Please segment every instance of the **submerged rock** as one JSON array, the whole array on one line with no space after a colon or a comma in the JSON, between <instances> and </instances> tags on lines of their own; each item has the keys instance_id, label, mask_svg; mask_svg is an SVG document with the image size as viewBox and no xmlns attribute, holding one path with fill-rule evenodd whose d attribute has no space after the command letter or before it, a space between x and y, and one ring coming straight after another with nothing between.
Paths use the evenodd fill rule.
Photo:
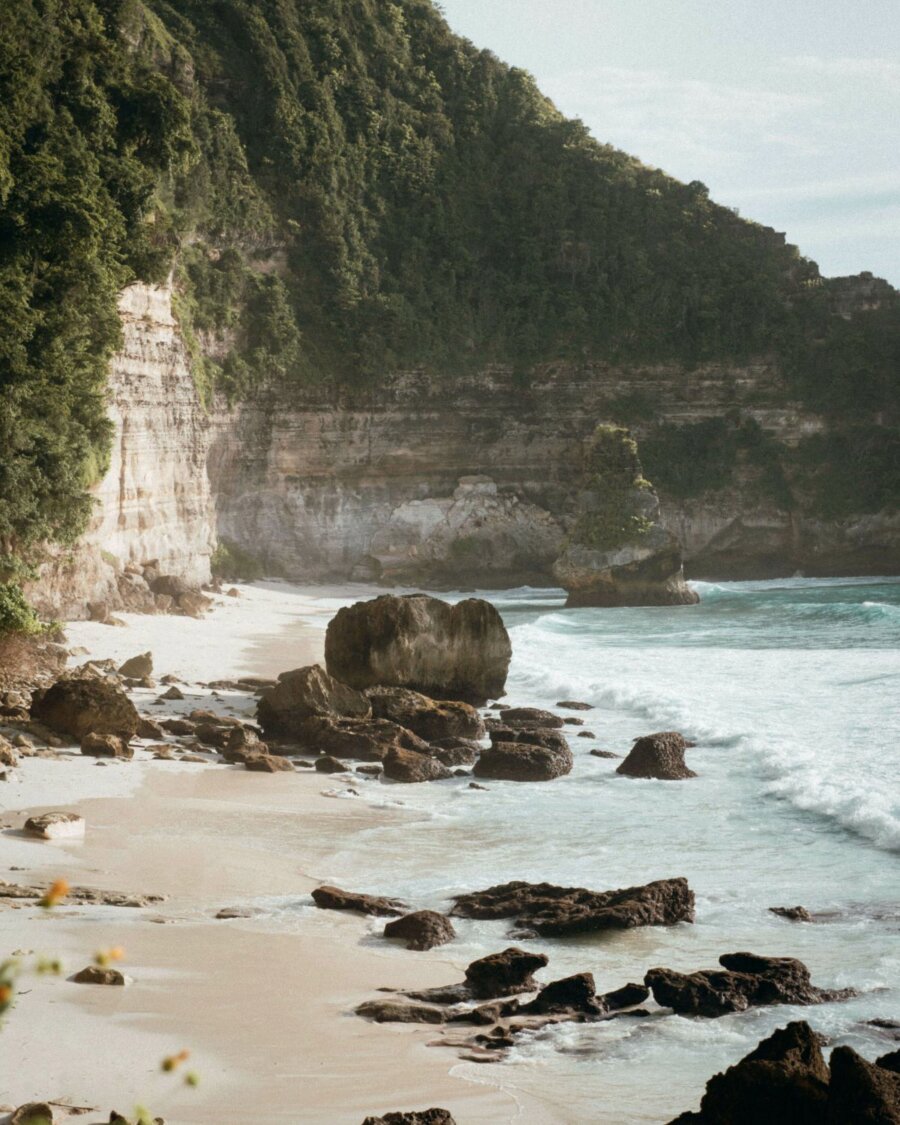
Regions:
<instances>
[{"instance_id":1,"label":"submerged rock","mask_svg":"<svg viewBox=\"0 0 900 1125\"><path fill-rule=\"evenodd\" d=\"M571 752L567 746L563 749L517 742L497 742L488 749L484 750L475 764L473 772L477 777L525 782L548 781L570 773L574 764Z\"/></svg>"},{"instance_id":2,"label":"submerged rock","mask_svg":"<svg viewBox=\"0 0 900 1125\"><path fill-rule=\"evenodd\" d=\"M73 983L103 985L124 986L126 982L123 974L117 970L110 968L102 968L95 965L91 965L78 972L70 978Z\"/></svg>"},{"instance_id":3,"label":"submerged rock","mask_svg":"<svg viewBox=\"0 0 900 1125\"><path fill-rule=\"evenodd\" d=\"M511 654L510 639L497 609L482 599L471 598L452 605L427 595L383 596L340 609L327 628L325 650L328 673L359 690L375 686L407 687L434 698L482 703L503 693Z\"/></svg>"},{"instance_id":4,"label":"submerged rock","mask_svg":"<svg viewBox=\"0 0 900 1125\"><path fill-rule=\"evenodd\" d=\"M85 832L85 821L83 817L75 813L61 812L50 812L29 818L25 821L24 830L28 833L48 840L84 837Z\"/></svg>"},{"instance_id":5,"label":"submerged rock","mask_svg":"<svg viewBox=\"0 0 900 1125\"><path fill-rule=\"evenodd\" d=\"M692 922L694 917L694 895L684 877L657 881L642 886L599 892L578 888L567 888L545 883L512 882L495 886L483 891L456 896L452 914L477 919L515 918L518 924L530 931L547 937L609 929L622 929L645 925L670 925L683 921Z\"/></svg>"},{"instance_id":6,"label":"submerged rock","mask_svg":"<svg viewBox=\"0 0 900 1125\"><path fill-rule=\"evenodd\" d=\"M457 936L452 923L445 915L431 910L421 910L403 916L386 924L383 932L385 937L404 940L408 950L425 951L453 940Z\"/></svg>"},{"instance_id":7,"label":"submerged rock","mask_svg":"<svg viewBox=\"0 0 900 1125\"><path fill-rule=\"evenodd\" d=\"M440 1024L447 1021L447 1013L442 1008L418 1004L412 1004L388 1000L377 1000L364 1002L355 1009L356 1014L379 1023L387 1022L398 1023L419 1023Z\"/></svg>"},{"instance_id":8,"label":"submerged rock","mask_svg":"<svg viewBox=\"0 0 900 1125\"><path fill-rule=\"evenodd\" d=\"M792 958L763 957L750 953L723 954L718 960L723 970L702 970L688 975L666 968L651 969L645 976L645 984L650 988L657 1003L682 1015L716 1018L729 1013L743 1011L755 1006L779 1004L815 1004L830 1000L847 998L851 993L822 990L812 985L808 968L800 961Z\"/></svg>"},{"instance_id":9,"label":"submerged rock","mask_svg":"<svg viewBox=\"0 0 900 1125\"><path fill-rule=\"evenodd\" d=\"M372 713L370 703L361 693L335 679L319 665L312 665L282 673L274 687L265 691L258 705L257 718L266 735L276 734L291 737L299 737L305 721L313 717L365 719Z\"/></svg>"},{"instance_id":10,"label":"submerged rock","mask_svg":"<svg viewBox=\"0 0 900 1125\"><path fill-rule=\"evenodd\" d=\"M791 921L802 922L812 922L813 918L809 911L803 906L798 905L791 907L770 907L769 910L773 914Z\"/></svg>"},{"instance_id":11,"label":"submerged rock","mask_svg":"<svg viewBox=\"0 0 900 1125\"><path fill-rule=\"evenodd\" d=\"M667 780L676 780L692 778L698 776L687 767L684 760L684 751L692 745L678 732L661 732L637 739L628 755L616 771L620 775L638 778L649 778Z\"/></svg>"},{"instance_id":12,"label":"submerged rock","mask_svg":"<svg viewBox=\"0 0 900 1125\"><path fill-rule=\"evenodd\" d=\"M370 915L400 915L408 909L404 903L393 898L350 892L328 885L323 885L312 891L312 898L318 907L324 909L348 910Z\"/></svg>"},{"instance_id":13,"label":"submerged rock","mask_svg":"<svg viewBox=\"0 0 900 1125\"><path fill-rule=\"evenodd\" d=\"M140 718L133 704L123 690L115 684L101 678L72 678L58 681L45 691L34 695L31 707L31 717L57 733L69 736L78 742L89 734L113 734L127 740L137 735Z\"/></svg>"}]
</instances>

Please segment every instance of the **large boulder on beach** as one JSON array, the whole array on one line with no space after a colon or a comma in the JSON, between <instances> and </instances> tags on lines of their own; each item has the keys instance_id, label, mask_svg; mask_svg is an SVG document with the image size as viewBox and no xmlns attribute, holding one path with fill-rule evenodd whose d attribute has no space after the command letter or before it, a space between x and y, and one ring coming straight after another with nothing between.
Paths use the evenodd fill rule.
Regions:
<instances>
[{"instance_id":1,"label":"large boulder on beach","mask_svg":"<svg viewBox=\"0 0 900 1125\"><path fill-rule=\"evenodd\" d=\"M58 681L45 691L34 696L31 707L31 717L56 733L67 736L79 742L88 734L113 734L127 740L137 735L140 718L130 699L118 685L101 678L71 678Z\"/></svg>"},{"instance_id":2,"label":"large boulder on beach","mask_svg":"<svg viewBox=\"0 0 900 1125\"><path fill-rule=\"evenodd\" d=\"M257 718L266 734L296 737L305 721L314 717L364 719L371 715L371 707L365 696L335 679L319 665L311 665L282 673L275 686L264 692L257 709Z\"/></svg>"},{"instance_id":3,"label":"large boulder on beach","mask_svg":"<svg viewBox=\"0 0 900 1125\"><path fill-rule=\"evenodd\" d=\"M434 757L400 747L392 747L383 758L384 776L398 782L411 783L448 779L453 776L451 770Z\"/></svg>"},{"instance_id":4,"label":"large boulder on beach","mask_svg":"<svg viewBox=\"0 0 900 1125\"><path fill-rule=\"evenodd\" d=\"M472 597L453 605L433 597L418 594L405 596L385 595L340 609L327 628L325 650L328 673L358 690L378 686L408 687L436 699L462 700L478 704L503 693L512 650L508 634L498 611L489 602Z\"/></svg>"},{"instance_id":5,"label":"large boulder on beach","mask_svg":"<svg viewBox=\"0 0 900 1125\"><path fill-rule=\"evenodd\" d=\"M682 1015L712 1018L758 1006L778 1004L808 1005L847 997L849 993L823 990L812 985L809 970L801 961L791 958L768 957L743 952L723 955L718 959L722 969L701 971L685 974L666 968L653 968L645 975L645 984L650 988L657 1003Z\"/></svg>"},{"instance_id":6,"label":"large boulder on beach","mask_svg":"<svg viewBox=\"0 0 900 1125\"><path fill-rule=\"evenodd\" d=\"M482 752L472 771L477 777L524 782L548 781L565 775L571 772L574 762L572 754L568 747L557 748L514 742L498 742Z\"/></svg>"},{"instance_id":7,"label":"large boulder on beach","mask_svg":"<svg viewBox=\"0 0 900 1125\"><path fill-rule=\"evenodd\" d=\"M407 950L425 951L451 941L457 936L450 919L438 912L431 910L420 910L403 916L386 924L383 932L385 937L405 941Z\"/></svg>"},{"instance_id":8,"label":"large boulder on beach","mask_svg":"<svg viewBox=\"0 0 900 1125\"><path fill-rule=\"evenodd\" d=\"M484 726L478 711L469 704L459 701L436 701L408 688L386 687L374 687L365 692L375 718L386 719L407 729L429 742L452 737L478 740L484 736Z\"/></svg>"},{"instance_id":9,"label":"large boulder on beach","mask_svg":"<svg viewBox=\"0 0 900 1125\"><path fill-rule=\"evenodd\" d=\"M648 778L666 780L678 780L696 777L695 773L686 766L684 758L685 749L693 746L679 732L660 732L637 739L628 755L615 772L621 775L637 778Z\"/></svg>"},{"instance_id":10,"label":"large boulder on beach","mask_svg":"<svg viewBox=\"0 0 900 1125\"><path fill-rule=\"evenodd\" d=\"M568 888L546 883L534 884L518 881L494 886L482 891L455 896L452 914L475 919L515 918L520 931L549 937L613 929L625 929L646 925L667 925L693 921L695 901L686 879L679 877L623 889L600 892L577 888Z\"/></svg>"}]
</instances>

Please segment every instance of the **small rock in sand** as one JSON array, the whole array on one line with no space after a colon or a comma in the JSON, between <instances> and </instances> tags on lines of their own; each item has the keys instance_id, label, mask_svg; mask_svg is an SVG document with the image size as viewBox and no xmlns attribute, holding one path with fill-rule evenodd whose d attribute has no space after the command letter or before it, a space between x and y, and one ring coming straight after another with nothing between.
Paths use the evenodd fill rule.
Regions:
<instances>
[{"instance_id":1,"label":"small rock in sand","mask_svg":"<svg viewBox=\"0 0 900 1125\"><path fill-rule=\"evenodd\" d=\"M173 685L160 695L159 700L165 700L178 701L186 699L183 693L177 686Z\"/></svg>"},{"instance_id":2,"label":"small rock in sand","mask_svg":"<svg viewBox=\"0 0 900 1125\"><path fill-rule=\"evenodd\" d=\"M392 898L349 892L330 885L323 885L312 891L312 898L318 907L324 909L349 910L370 915L399 915L408 909L405 904L398 900Z\"/></svg>"},{"instance_id":3,"label":"small rock in sand","mask_svg":"<svg viewBox=\"0 0 900 1125\"><path fill-rule=\"evenodd\" d=\"M102 968L92 964L69 978L73 983L104 985L125 986L125 976L117 970L109 968Z\"/></svg>"},{"instance_id":4,"label":"small rock in sand","mask_svg":"<svg viewBox=\"0 0 900 1125\"><path fill-rule=\"evenodd\" d=\"M219 920L240 919L250 918L254 916L254 911L246 908L229 907L220 909L214 917Z\"/></svg>"},{"instance_id":5,"label":"small rock in sand","mask_svg":"<svg viewBox=\"0 0 900 1125\"><path fill-rule=\"evenodd\" d=\"M33 835L49 840L74 838L83 837L85 833L85 818L73 813L59 812L49 812L26 820L24 827L25 831Z\"/></svg>"},{"instance_id":6,"label":"small rock in sand","mask_svg":"<svg viewBox=\"0 0 900 1125\"><path fill-rule=\"evenodd\" d=\"M126 740L116 735L108 734L90 733L81 740L81 754L99 758L110 758L129 759L133 758L134 750Z\"/></svg>"},{"instance_id":7,"label":"small rock in sand","mask_svg":"<svg viewBox=\"0 0 900 1125\"><path fill-rule=\"evenodd\" d=\"M294 768L290 761L285 758L260 753L248 755L244 763L246 769L252 772L294 772Z\"/></svg>"},{"instance_id":8,"label":"small rock in sand","mask_svg":"<svg viewBox=\"0 0 900 1125\"><path fill-rule=\"evenodd\" d=\"M361 1125L456 1125L455 1121L450 1112L444 1109L434 1107L423 1111L398 1112L390 1112L380 1116L368 1116Z\"/></svg>"},{"instance_id":9,"label":"small rock in sand","mask_svg":"<svg viewBox=\"0 0 900 1125\"><path fill-rule=\"evenodd\" d=\"M46 1103L27 1103L17 1108L9 1119L9 1125L53 1125L53 1109Z\"/></svg>"},{"instance_id":10,"label":"small rock in sand","mask_svg":"<svg viewBox=\"0 0 900 1125\"><path fill-rule=\"evenodd\" d=\"M153 661L151 652L143 653L124 662L118 669L118 673L126 678L139 679L143 679L151 676L153 671Z\"/></svg>"},{"instance_id":11,"label":"small rock in sand","mask_svg":"<svg viewBox=\"0 0 900 1125\"><path fill-rule=\"evenodd\" d=\"M137 734L139 738L149 740L162 740L164 737L164 732L160 723L153 719L147 717L141 716L139 722Z\"/></svg>"},{"instance_id":12,"label":"small rock in sand","mask_svg":"<svg viewBox=\"0 0 900 1125\"><path fill-rule=\"evenodd\" d=\"M334 757L329 755L321 755L314 763L315 768L318 772L327 773L340 773L347 772L348 767L345 763Z\"/></svg>"}]
</instances>

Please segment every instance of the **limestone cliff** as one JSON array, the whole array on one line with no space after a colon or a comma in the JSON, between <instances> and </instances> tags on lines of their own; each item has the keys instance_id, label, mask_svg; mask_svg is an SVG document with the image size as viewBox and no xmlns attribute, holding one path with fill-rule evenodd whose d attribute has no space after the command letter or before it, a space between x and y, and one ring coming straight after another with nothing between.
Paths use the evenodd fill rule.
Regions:
<instances>
[{"instance_id":1,"label":"limestone cliff","mask_svg":"<svg viewBox=\"0 0 900 1125\"><path fill-rule=\"evenodd\" d=\"M207 466L210 427L194 385L188 355L173 312L171 287L137 284L123 291L119 305L124 343L109 368L108 413L115 429L110 465L102 479L92 490L95 506L90 528L72 551L56 551L30 595L42 613L70 618L84 616L89 603L104 603L111 608L151 609L154 600L141 576L142 564L158 559L159 569L198 584L209 579L211 552L215 542L214 518Z\"/></svg>"},{"instance_id":2,"label":"limestone cliff","mask_svg":"<svg viewBox=\"0 0 900 1125\"><path fill-rule=\"evenodd\" d=\"M43 612L68 617L84 615L88 601L145 609L153 605L139 568L155 558L161 569L199 583L208 579L211 552L220 538L260 560L265 572L303 581L358 579L425 585L507 586L526 582L554 584L553 565L578 518L578 473L585 443L599 423L617 418L623 399L637 391L655 404L655 419L682 425L737 412L786 447L824 428L823 418L787 399L776 365L765 362L739 367L709 364L686 373L678 366L550 365L524 385L504 366L445 382L417 370L390 376L376 388L353 392L325 383L291 390L290 401L272 389L233 409L221 401L207 413L190 376L189 356L171 308L171 288L134 285L121 295L124 346L109 370L109 408L116 432L110 469L93 491L97 513L76 551L56 556L31 594ZM755 467L740 465L728 487L680 500L661 491L660 521L682 544L688 575L714 578L816 573L864 573L896 570L900 556L900 515L885 513L830 521L783 507L761 489ZM646 424L633 427L640 440Z\"/></svg>"}]
</instances>

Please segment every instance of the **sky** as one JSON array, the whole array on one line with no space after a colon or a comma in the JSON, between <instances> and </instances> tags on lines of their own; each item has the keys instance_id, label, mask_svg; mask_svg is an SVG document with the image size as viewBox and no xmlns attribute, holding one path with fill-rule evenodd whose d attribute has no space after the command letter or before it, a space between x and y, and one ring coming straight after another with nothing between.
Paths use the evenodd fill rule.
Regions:
<instances>
[{"instance_id":1,"label":"sky","mask_svg":"<svg viewBox=\"0 0 900 1125\"><path fill-rule=\"evenodd\" d=\"M684 181L703 180L716 200L783 232L830 277L868 270L900 286L900 0L592 0L440 0L451 29L530 73L566 116L581 118L599 141L612 144Z\"/></svg>"}]
</instances>

